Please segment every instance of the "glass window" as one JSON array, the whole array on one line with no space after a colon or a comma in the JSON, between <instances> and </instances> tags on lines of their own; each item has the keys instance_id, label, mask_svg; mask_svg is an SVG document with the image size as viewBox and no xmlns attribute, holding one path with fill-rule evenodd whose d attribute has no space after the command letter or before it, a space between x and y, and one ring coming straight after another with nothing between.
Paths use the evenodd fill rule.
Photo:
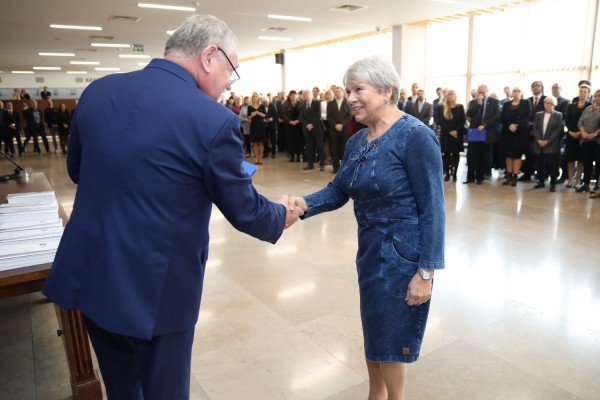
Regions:
<instances>
[{"instance_id":1,"label":"glass window","mask_svg":"<svg viewBox=\"0 0 600 400\"><path fill-rule=\"evenodd\" d=\"M449 22L428 25L426 29L426 79L437 77L448 76L465 75L467 71L468 55L468 43L469 21L467 17Z\"/></svg>"}]
</instances>

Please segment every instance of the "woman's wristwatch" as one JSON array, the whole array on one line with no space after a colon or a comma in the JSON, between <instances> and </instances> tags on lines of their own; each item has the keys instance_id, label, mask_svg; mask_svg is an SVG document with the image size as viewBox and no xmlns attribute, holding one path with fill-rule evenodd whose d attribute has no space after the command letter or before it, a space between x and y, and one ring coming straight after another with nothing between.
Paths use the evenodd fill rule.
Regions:
<instances>
[{"instance_id":1,"label":"woman's wristwatch","mask_svg":"<svg viewBox=\"0 0 600 400\"><path fill-rule=\"evenodd\" d=\"M418 271L422 278L422 279L426 280L430 280L433 279L434 274L422 268L418 268Z\"/></svg>"}]
</instances>

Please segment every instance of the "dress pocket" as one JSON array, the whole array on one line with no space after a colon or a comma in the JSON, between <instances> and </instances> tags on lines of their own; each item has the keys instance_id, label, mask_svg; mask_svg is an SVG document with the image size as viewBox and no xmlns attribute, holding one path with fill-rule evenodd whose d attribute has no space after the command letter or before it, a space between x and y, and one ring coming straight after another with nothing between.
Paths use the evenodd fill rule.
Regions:
<instances>
[{"instance_id":1,"label":"dress pocket","mask_svg":"<svg viewBox=\"0 0 600 400\"><path fill-rule=\"evenodd\" d=\"M382 263L381 264L380 277L382 280L384 289L391 295L397 297L402 297L406 296L408 285L418 268L418 254L415 250L395 239L391 237L387 236L382 243L381 252Z\"/></svg>"}]
</instances>

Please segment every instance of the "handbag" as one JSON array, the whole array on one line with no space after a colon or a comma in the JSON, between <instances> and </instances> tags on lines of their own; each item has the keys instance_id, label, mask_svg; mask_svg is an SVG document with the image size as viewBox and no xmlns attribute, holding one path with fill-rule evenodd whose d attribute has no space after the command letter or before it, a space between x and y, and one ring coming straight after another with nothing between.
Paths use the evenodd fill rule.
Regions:
<instances>
[{"instance_id":1,"label":"handbag","mask_svg":"<svg viewBox=\"0 0 600 400\"><path fill-rule=\"evenodd\" d=\"M476 128L469 128L467 131L467 141L470 142L485 142L486 140L486 129L480 131Z\"/></svg>"}]
</instances>

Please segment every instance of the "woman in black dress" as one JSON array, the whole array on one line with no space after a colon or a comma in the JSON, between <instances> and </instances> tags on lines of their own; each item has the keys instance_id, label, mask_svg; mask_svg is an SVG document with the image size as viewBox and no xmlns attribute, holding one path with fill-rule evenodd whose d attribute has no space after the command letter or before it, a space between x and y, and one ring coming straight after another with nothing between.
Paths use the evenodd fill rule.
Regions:
<instances>
[{"instance_id":1,"label":"woman in black dress","mask_svg":"<svg viewBox=\"0 0 600 400\"><path fill-rule=\"evenodd\" d=\"M506 171L504 185L516 186L518 173L521 167L522 159L523 154L527 153L529 142L529 120L531 112L531 107L529 101L522 99L522 93L519 87L515 87L512 91L513 100L510 102L505 102L502 107L501 117L501 121L503 128L500 140L506 159Z\"/></svg>"},{"instance_id":2,"label":"woman in black dress","mask_svg":"<svg viewBox=\"0 0 600 400\"><path fill-rule=\"evenodd\" d=\"M460 157L460 152L464 149L463 145L464 137L466 130L465 126L466 118L463 105L456 103L456 94L454 90L448 90L443 107L443 111L439 119L441 148L443 159L443 167L445 175L445 181L449 181L451 175L453 182L457 182L457 173Z\"/></svg>"},{"instance_id":3,"label":"woman in black dress","mask_svg":"<svg viewBox=\"0 0 600 400\"><path fill-rule=\"evenodd\" d=\"M61 103L59 110L57 114L58 122L58 130L60 145L63 154L67 154L67 143L68 145L71 117L70 112L68 111L65 103Z\"/></svg>"},{"instance_id":4,"label":"woman in black dress","mask_svg":"<svg viewBox=\"0 0 600 400\"><path fill-rule=\"evenodd\" d=\"M260 103L259 94L254 92L251 98L251 103L248 107L248 121L250 125L249 129L250 131L250 140L252 140L255 159L255 164L262 165L263 154L264 150L264 143L266 139L266 127L263 119L266 117L266 111L264 106Z\"/></svg>"},{"instance_id":5,"label":"woman in black dress","mask_svg":"<svg viewBox=\"0 0 600 400\"><path fill-rule=\"evenodd\" d=\"M290 156L290 162L301 162L300 155L302 154L304 145L302 129L299 121L300 111L296 91L292 90L289 94L287 99L283 106L283 114L286 127L286 137L288 149Z\"/></svg>"},{"instance_id":6,"label":"woman in black dress","mask_svg":"<svg viewBox=\"0 0 600 400\"><path fill-rule=\"evenodd\" d=\"M568 132L566 140L565 156L568 163L568 177L566 184L566 188L577 187L580 185L583 169L583 155L581 150L580 139L581 134L578 127L579 120L585 108L591 105L589 98L591 88L585 84L579 87L579 96L576 101L568 105L565 122ZM574 175L576 162L577 168L575 176Z\"/></svg>"}]
</instances>

